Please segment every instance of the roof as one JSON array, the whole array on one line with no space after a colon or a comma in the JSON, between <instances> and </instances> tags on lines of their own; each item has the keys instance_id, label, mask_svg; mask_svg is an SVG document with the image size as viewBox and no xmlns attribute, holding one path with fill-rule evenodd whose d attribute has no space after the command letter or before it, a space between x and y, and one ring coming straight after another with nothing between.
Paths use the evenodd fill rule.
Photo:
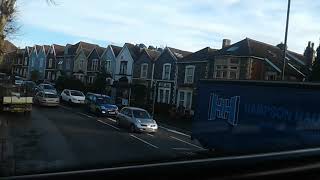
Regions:
<instances>
[{"instance_id":1,"label":"roof","mask_svg":"<svg viewBox=\"0 0 320 180\"><path fill-rule=\"evenodd\" d=\"M173 54L177 59L182 59L182 58L187 56L191 54L192 52L180 50L175 48L167 47Z\"/></svg>"},{"instance_id":2,"label":"roof","mask_svg":"<svg viewBox=\"0 0 320 180\"><path fill-rule=\"evenodd\" d=\"M88 54L89 56L89 54L94 48L98 47L98 45L85 42L81 41L73 45L71 45L68 51L68 54L71 55L76 55L77 51L79 48L80 47L82 49L86 49L85 52L87 57ZM89 51L91 51L87 54L86 52Z\"/></svg>"},{"instance_id":3,"label":"roof","mask_svg":"<svg viewBox=\"0 0 320 180\"><path fill-rule=\"evenodd\" d=\"M279 47L275 46L262 42L247 38L243 40L217 51L215 55L230 55L235 56L254 57L264 59L265 61L281 71L283 64L283 51ZM303 71L304 73L308 73L304 66L306 61L304 56L302 55L288 50L287 53L287 57L290 61L287 61L289 70L301 73L296 70Z\"/></svg>"},{"instance_id":4,"label":"roof","mask_svg":"<svg viewBox=\"0 0 320 180\"><path fill-rule=\"evenodd\" d=\"M132 60L137 60L137 59L139 56L141 52L139 47L129 43L125 43L125 46L127 46L131 55L131 57L134 59Z\"/></svg>"},{"instance_id":5,"label":"roof","mask_svg":"<svg viewBox=\"0 0 320 180\"><path fill-rule=\"evenodd\" d=\"M158 57L159 57L161 53L159 51L148 49L145 48L144 50L149 57L152 61L156 61Z\"/></svg>"},{"instance_id":6,"label":"roof","mask_svg":"<svg viewBox=\"0 0 320 180\"><path fill-rule=\"evenodd\" d=\"M53 44L56 55L57 56L63 56L64 54L65 46L57 45L58 44Z\"/></svg>"},{"instance_id":7,"label":"roof","mask_svg":"<svg viewBox=\"0 0 320 180\"><path fill-rule=\"evenodd\" d=\"M110 45L116 57L117 57L120 52L122 49L123 48L118 46L112 45Z\"/></svg>"},{"instance_id":8,"label":"roof","mask_svg":"<svg viewBox=\"0 0 320 180\"><path fill-rule=\"evenodd\" d=\"M207 47L198 51L188 55L180 60L179 62L191 62L204 61L208 61L209 59L213 59L215 54L218 51L215 49L213 49L209 47Z\"/></svg>"},{"instance_id":9,"label":"roof","mask_svg":"<svg viewBox=\"0 0 320 180\"><path fill-rule=\"evenodd\" d=\"M45 54L48 53L49 49L50 49L50 45L44 45Z\"/></svg>"},{"instance_id":10,"label":"roof","mask_svg":"<svg viewBox=\"0 0 320 180\"><path fill-rule=\"evenodd\" d=\"M99 57L101 57L106 49L107 48L105 48L98 46L96 49L98 53Z\"/></svg>"},{"instance_id":11,"label":"roof","mask_svg":"<svg viewBox=\"0 0 320 180\"><path fill-rule=\"evenodd\" d=\"M2 52L6 53L14 51L18 49L14 44L7 40L5 40L4 45L4 51Z\"/></svg>"},{"instance_id":12,"label":"roof","mask_svg":"<svg viewBox=\"0 0 320 180\"><path fill-rule=\"evenodd\" d=\"M42 47L43 46L37 45L35 45L36 53L39 53Z\"/></svg>"}]
</instances>

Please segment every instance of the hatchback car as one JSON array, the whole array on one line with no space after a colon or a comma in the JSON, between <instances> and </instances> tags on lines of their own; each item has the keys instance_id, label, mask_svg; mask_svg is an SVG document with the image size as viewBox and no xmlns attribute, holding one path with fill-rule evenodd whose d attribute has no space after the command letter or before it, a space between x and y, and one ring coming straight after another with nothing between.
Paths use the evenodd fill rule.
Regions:
<instances>
[{"instance_id":1,"label":"hatchback car","mask_svg":"<svg viewBox=\"0 0 320 180\"><path fill-rule=\"evenodd\" d=\"M34 98L34 102L37 104L45 106L58 106L60 101L58 95L53 93L40 91L40 92L37 93Z\"/></svg>"},{"instance_id":2,"label":"hatchback car","mask_svg":"<svg viewBox=\"0 0 320 180\"><path fill-rule=\"evenodd\" d=\"M119 126L122 126L130 129L130 132L147 132L152 133L157 132L158 128L156 121L152 119L152 118L146 110L140 108L130 107L125 107L118 113L117 118L117 122Z\"/></svg>"},{"instance_id":3,"label":"hatchback car","mask_svg":"<svg viewBox=\"0 0 320 180\"><path fill-rule=\"evenodd\" d=\"M71 103L76 104L84 104L85 102L85 96L81 91L65 89L66 90L63 90L60 97L61 97L61 100Z\"/></svg>"},{"instance_id":4,"label":"hatchback car","mask_svg":"<svg viewBox=\"0 0 320 180\"><path fill-rule=\"evenodd\" d=\"M116 116L118 112L118 107L115 105L113 105L111 97L110 97L106 95L91 93L87 93L85 103L89 111L95 113L100 116Z\"/></svg>"},{"instance_id":5,"label":"hatchback car","mask_svg":"<svg viewBox=\"0 0 320 180\"><path fill-rule=\"evenodd\" d=\"M57 94L57 92L55 88L50 84L40 84L35 88L36 90L36 92L41 91L52 93Z\"/></svg>"}]
</instances>

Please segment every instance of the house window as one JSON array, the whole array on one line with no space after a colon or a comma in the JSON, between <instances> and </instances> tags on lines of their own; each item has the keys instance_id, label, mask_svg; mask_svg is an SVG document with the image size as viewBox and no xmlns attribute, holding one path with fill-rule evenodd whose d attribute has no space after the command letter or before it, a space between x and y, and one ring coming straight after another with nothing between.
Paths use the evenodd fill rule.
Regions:
<instances>
[{"instance_id":1,"label":"house window","mask_svg":"<svg viewBox=\"0 0 320 180\"><path fill-rule=\"evenodd\" d=\"M111 70L111 60L107 60L106 63L106 67L105 65L106 71L107 72L109 72L110 74Z\"/></svg>"},{"instance_id":2,"label":"house window","mask_svg":"<svg viewBox=\"0 0 320 180\"><path fill-rule=\"evenodd\" d=\"M48 68L52 68L53 60L54 59L50 58L48 64Z\"/></svg>"},{"instance_id":3,"label":"house window","mask_svg":"<svg viewBox=\"0 0 320 180\"><path fill-rule=\"evenodd\" d=\"M139 77L143 78L147 78L148 66L149 65L145 63L141 65L141 76Z\"/></svg>"},{"instance_id":4,"label":"house window","mask_svg":"<svg viewBox=\"0 0 320 180\"><path fill-rule=\"evenodd\" d=\"M26 74L27 72L25 68L23 71L23 76L26 77Z\"/></svg>"},{"instance_id":5,"label":"house window","mask_svg":"<svg viewBox=\"0 0 320 180\"><path fill-rule=\"evenodd\" d=\"M170 88L162 88L162 87L158 89L158 102L160 103L164 103L169 104L170 102L170 93L171 95L170 91Z\"/></svg>"},{"instance_id":6,"label":"house window","mask_svg":"<svg viewBox=\"0 0 320 180\"><path fill-rule=\"evenodd\" d=\"M99 64L98 59L94 59L92 60L91 69L93 71L97 71L98 69L98 64L99 66L98 62Z\"/></svg>"},{"instance_id":7,"label":"house window","mask_svg":"<svg viewBox=\"0 0 320 180\"><path fill-rule=\"evenodd\" d=\"M123 75L127 74L127 63L129 62L125 61L121 61L120 64L120 74L124 74Z\"/></svg>"},{"instance_id":8,"label":"house window","mask_svg":"<svg viewBox=\"0 0 320 180\"><path fill-rule=\"evenodd\" d=\"M184 82L187 84L192 84L194 80L194 76L195 66L186 66L185 73L185 78Z\"/></svg>"},{"instance_id":9,"label":"house window","mask_svg":"<svg viewBox=\"0 0 320 180\"><path fill-rule=\"evenodd\" d=\"M71 61L70 63L71 60L70 59L66 59L66 69L69 70L71 69Z\"/></svg>"},{"instance_id":10,"label":"house window","mask_svg":"<svg viewBox=\"0 0 320 180\"><path fill-rule=\"evenodd\" d=\"M62 67L63 63L63 60L60 59L58 63L58 69L61 70L63 69L63 65Z\"/></svg>"},{"instance_id":11,"label":"house window","mask_svg":"<svg viewBox=\"0 0 320 180\"><path fill-rule=\"evenodd\" d=\"M44 59L42 58L40 58L39 67L40 68L44 67L43 66L43 63Z\"/></svg>"},{"instance_id":12,"label":"house window","mask_svg":"<svg viewBox=\"0 0 320 180\"><path fill-rule=\"evenodd\" d=\"M187 109L191 109L192 103L192 90L179 90L178 93L178 101L177 106L179 106L177 107L182 106Z\"/></svg>"},{"instance_id":13,"label":"house window","mask_svg":"<svg viewBox=\"0 0 320 180\"><path fill-rule=\"evenodd\" d=\"M275 72L268 71L267 73L266 71L265 80L267 80L273 81L277 80L277 73Z\"/></svg>"},{"instance_id":14,"label":"house window","mask_svg":"<svg viewBox=\"0 0 320 180\"><path fill-rule=\"evenodd\" d=\"M28 57L25 57L24 60L24 65L27 66L28 64Z\"/></svg>"},{"instance_id":15,"label":"house window","mask_svg":"<svg viewBox=\"0 0 320 180\"><path fill-rule=\"evenodd\" d=\"M220 79L229 79L234 80L239 79L240 70L239 59L235 58L230 58L232 59L217 59L215 62L213 78Z\"/></svg>"},{"instance_id":16,"label":"house window","mask_svg":"<svg viewBox=\"0 0 320 180\"><path fill-rule=\"evenodd\" d=\"M170 80L171 65L172 64L167 63L163 65L163 69L162 78L164 80Z\"/></svg>"},{"instance_id":17,"label":"house window","mask_svg":"<svg viewBox=\"0 0 320 180\"><path fill-rule=\"evenodd\" d=\"M54 82L55 78L55 73L52 73L51 80L53 80Z\"/></svg>"},{"instance_id":18,"label":"house window","mask_svg":"<svg viewBox=\"0 0 320 180\"><path fill-rule=\"evenodd\" d=\"M94 76L89 76L88 79L88 83L92 84L94 81Z\"/></svg>"},{"instance_id":19,"label":"house window","mask_svg":"<svg viewBox=\"0 0 320 180\"><path fill-rule=\"evenodd\" d=\"M47 78L49 81L51 78L51 71L48 71Z\"/></svg>"}]
</instances>

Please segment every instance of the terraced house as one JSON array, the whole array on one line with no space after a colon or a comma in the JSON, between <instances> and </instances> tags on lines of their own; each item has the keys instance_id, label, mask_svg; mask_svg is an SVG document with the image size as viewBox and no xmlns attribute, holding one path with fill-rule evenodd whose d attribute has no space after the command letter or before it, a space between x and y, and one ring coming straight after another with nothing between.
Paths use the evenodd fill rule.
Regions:
<instances>
[{"instance_id":1,"label":"terraced house","mask_svg":"<svg viewBox=\"0 0 320 180\"><path fill-rule=\"evenodd\" d=\"M63 61L64 56L65 46L57 45L58 44L55 44L51 45L47 55L46 61L45 78L46 79L50 81L54 81L60 76L57 76L57 67L58 63L60 65Z\"/></svg>"},{"instance_id":2,"label":"terraced house","mask_svg":"<svg viewBox=\"0 0 320 180\"><path fill-rule=\"evenodd\" d=\"M135 90L140 91L143 93L143 97L135 97L135 99L140 98L144 100L149 100L153 99L153 88L154 80L155 62L157 60L161 53L162 49L150 49L144 48L141 53L140 57L134 62L133 69L133 84L137 85L136 86L136 87L141 86Z\"/></svg>"},{"instance_id":3,"label":"terraced house","mask_svg":"<svg viewBox=\"0 0 320 180\"><path fill-rule=\"evenodd\" d=\"M157 103L168 104L175 104L176 98L177 72L178 74L177 63L177 62L181 60L183 58L191 54L191 52L181 50L169 47L166 47L161 54L157 59L154 64L155 68L154 69L154 77L156 89L156 101Z\"/></svg>"},{"instance_id":4,"label":"terraced house","mask_svg":"<svg viewBox=\"0 0 320 180\"><path fill-rule=\"evenodd\" d=\"M209 74L209 62L214 59L214 57L216 50L209 47L206 47L183 58L177 62L178 69L177 86L177 90L176 107L181 109L182 107L186 114L187 113L193 114L195 107L195 99L197 82L201 79L207 79Z\"/></svg>"},{"instance_id":5,"label":"terraced house","mask_svg":"<svg viewBox=\"0 0 320 180\"><path fill-rule=\"evenodd\" d=\"M36 71L39 73L39 77L40 79L44 79L45 77L45 66L47 55L48 49L49 51L50 46L46 45L41 46L39 45L35 45L32 50L30 55L28 69L28 78L31 78L31 73L32 71Z\"/></svg>"},{"instance_id":6,"label":"terraced house","mask_svg":"<svg viewBox=\"0 0 320 180\"><path fill-rule=\"evenodd\" d=\"M283 52L281 45L275 46L251 39L247 38L232 45L225 44L222 49L218 50L215 54L214 60L210 61L210 71L209 78L212 79L246 80L281 80L282 69L283 65ZM307 77L310 71L309 67L313 60L308 60L302 55L291 51L287 51L287 62L285 72L285 79L289 81L304 81Z\"/></svg>"},{"instance_id":7,"label":"terraced house","mask_svg":"<svg viewBox=\"0 0 320 180\"><path fill-rule=\"evenodd\" d=\"M108 45L108 46L102 54L100 58L101 58L101 64L107 74L109 74L109 85L111 85L112 84L115 77L116 62L116 58L117 58L122 48L114 45Z\"/></svg>"}]
</instances>

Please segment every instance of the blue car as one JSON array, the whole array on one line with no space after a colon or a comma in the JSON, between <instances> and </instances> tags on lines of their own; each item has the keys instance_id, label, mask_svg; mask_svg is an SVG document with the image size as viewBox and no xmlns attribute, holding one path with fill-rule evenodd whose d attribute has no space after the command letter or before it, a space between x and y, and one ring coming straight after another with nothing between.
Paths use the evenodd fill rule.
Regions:
<instances>
[{"instance_id":1,"label":"blue car","mask_svg":"<svg viewBox=\"0 0 320 180\"><path fill-rule=\"evenodd\" d=\"M118 107L112 103L112 100L110 96L99 94L91 93L87 93L85 101L87 108L90 112L94 113L99 116L113 116L115 117L118 113Z\"/></svg>"}]
</instances>

